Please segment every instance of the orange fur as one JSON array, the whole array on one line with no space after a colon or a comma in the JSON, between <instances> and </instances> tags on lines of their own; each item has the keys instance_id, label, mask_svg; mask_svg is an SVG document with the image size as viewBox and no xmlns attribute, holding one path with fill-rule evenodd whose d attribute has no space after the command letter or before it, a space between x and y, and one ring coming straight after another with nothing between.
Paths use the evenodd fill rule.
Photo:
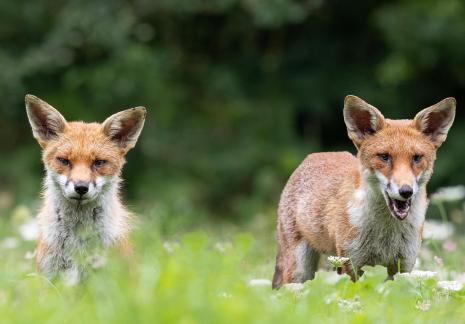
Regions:
<instances>
[{"instance_id":1,"label":"orange fur","mask_svg":"<svg viewBox=\"0 0 465 324\"><path fill-rule=\"evenodd\" d=\"M358 149L357 158L348 152L310 154L292 174L283 191L279 205L277 231L278 249L273 287L278 288L283 284L313 279L321 253L353 258L357 268L352 270L347 263L341 270L348 273L355 281L356 275L355 270L361 274L360 268L364 265L380 264L388 267L388 273L391 277L397 270L397 259L402 263L401 271L410 271L420 244L424 215L427 206L426 193L426 184L432 172L437 150L445 138L455 116L455 100L449 98L420 112L414 120L386 120L378 110L357 97L349 96L345 100L344 115L349 135ZM388 229L392 228L396 233L390 234ZM385 248L376 241L385 242ZM374 252L368 251L373 246Z\"/></svg>"},{"instance_id":2,"label":"orange fur","mask_svg":"<svg viewBox=\"0 0 465 324\"><path fill-rule=\"evenodd\" d=\"M46 169L44 203L38 216L39 228L39 237L36 254L37 269L52 279L62 270L71 270L80 275L85 272L86 260L76 261L84 255L91 257L96 252L94 245L100 248L114 248L127 258L133 252L128 236L131 226L132 215L123 205L119 197L120 174L125 161L125 155L135 144L143 126L146 113L145 108L141 107L125 110L110 117L103 123L67 122L56 109L34 96L26 95L26 106L28 115L34 135L43 149L42 159Z\"/></svg>"}]
</instances>

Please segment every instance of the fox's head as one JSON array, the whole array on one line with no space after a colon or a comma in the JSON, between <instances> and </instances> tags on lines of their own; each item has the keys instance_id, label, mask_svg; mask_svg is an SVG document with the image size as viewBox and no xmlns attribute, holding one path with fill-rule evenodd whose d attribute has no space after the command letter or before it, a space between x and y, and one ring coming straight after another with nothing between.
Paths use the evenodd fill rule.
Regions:
<instances>
[{"instance_id":1,"label":"fox's head","mask_svg":"<svg viewBox=\"0 0 465 324\"><path fill-rule=\"evenodd\" d=\"M47 103L32 95L26 95L25 99L27 115L32 128L32 133L43 149L43 159L49 181L48 186L54 186L63 196L66 200L78 204L85 204L98 198L113 188L119 177L126 153L135 145L143 127L147 109L140 107L124 110L109 117L102 123L67 122L57 110Z\"/></svg>"},{"instance_id":2,"label":"fox's head","mask_svg":"<svg viewBox=\"0 0 465 324\"><path fill-rule=\"evenodd\" d=\"M355 96L346 96L344 106L344 118L348 131L349 136L357 148L364 174L368 179L374 188L381 191L392 215L398 219L403 220L409 215L412 201L430 179L436 157L436 151L446 139L449 130L454 120L456 103L455 98L447 98L419 112L413 120L395 120L385 119L379 110Z\"/></svg>"}]
</instances>

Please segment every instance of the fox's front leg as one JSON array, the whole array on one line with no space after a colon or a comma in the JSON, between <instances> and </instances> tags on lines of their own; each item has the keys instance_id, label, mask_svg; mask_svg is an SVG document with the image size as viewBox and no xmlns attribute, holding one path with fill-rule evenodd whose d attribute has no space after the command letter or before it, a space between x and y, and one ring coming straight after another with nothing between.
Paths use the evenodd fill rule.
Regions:
<instances>
[{"instance_id":1,"label":"fox's front leg","mask_svg":"<svg viewBox=\"0 0 465 324\"><path fill-rule=\"evenodd\" d=\"M37 272L41 273L49 280L55 279L60 270L63 270L69 268L71 264L71 261L60 248L48 245L39 237L37 248L35 252L36 256L36 268Z\"/></svg>"},{"instance_id":2,"label":"fox's front leg","mask_svg":"<svg viewBox=\"0 0 465 324\"><path fill-rule=\"evenodd\" d=\"M342 268L338 269L338 274L345 274L349 275L352 281L355 282L364 274L364 272L360 267L354 266L348 261Z\"/></svg>"},{"instance_id":3,"label":"fox's front leg","mask_svg":"<svg viewBox=\"0 0 465 324\"><path fill-rule=\"evenodd\" d=\"M343 258L349 258L349 259L342 267L337 269L337 273L341 275L341 274L345 274L349 275L352 281L354 282L358 280L363 274L365 272L360 268L363 266L358 266L351 258L347 256L347 252L343 249L341 248L337 248L337 256Z\"/></svg>"},{"instance_id":4,"label":"fox's front leg","mask_svg":"<svg viewBox=\"0 0 465 324\"><path fill-rule=\"evenodd\" d=\"M39 237L37 247L35 252L36 262L36 271L43 274L47 279L51 279L55 276L57 271L56 266L58 262L56 256L55 258L56 252L54 248L48 245Z\"/></svg>"},{"instance_id":5,"label":"fox's front leg","mask_svg":"<svg viewBox=\"0 0 465 324\"><path fill-rule=\"evenodd\" d=\"M394 275L398 273L408 273L412 271L415 264L415 259L411 260L403 259L398 259L398 262L397 260L387 266L387 274L388 272L387 280L392 280L394 279Z\"/></svg>"}]
</instances>

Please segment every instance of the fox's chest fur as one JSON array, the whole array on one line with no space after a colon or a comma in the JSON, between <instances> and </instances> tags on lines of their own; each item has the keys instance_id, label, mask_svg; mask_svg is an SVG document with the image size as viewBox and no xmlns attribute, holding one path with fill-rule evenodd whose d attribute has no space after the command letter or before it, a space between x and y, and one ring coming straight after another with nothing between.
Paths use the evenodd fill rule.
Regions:
<instances>
[{"instance_id":1,"label":"fox's chest fur","mask_svg":"<svg viewBox=\"0 0 465 324\"><path fill-rule=\"evenodd\" d=\"M427 206L426 193L422 192L412 203L412 207L411 214L403 222L396 219L391 215L381 194L376 192L371 188L364 187L355 191L352 197L349 201L347 209L348 213L349 221L357 233L352 241L346 243L346 252L352 263L357 267L361 267L364 265L372 265L395 266L398 260L402 260L402 267L411 270L418 254L421 243L421 231Z\"/></svg>"},{"instance_id":2,"label":"fox's chest fur","mask_svg":"<svg viewBox=\"0 0 465 324\"><path fill-rule=\"evenodd\" d=\"M48 277L52 277L61 270L69 271L72 276L80 277L95 257L102 257L106 249L120 241L125 240L129 229L130 214L121 206L114 190L110 190L96 200L83 205L67 201L58 190L51 177L47 177L46 184L45 200L43 208L38 216L39 224L39 231L41 243L38 253L38 264L41 271Z\"/></svg>"},{"instance_id":3,"label":"fox's chest fur","mask_svg":"<svg viewBox=\"0 0 465 324\"><path fill-rule=\"evenodd\" d=\"M71 255L76 253L85 252L94 247L108 247L115 240L119 238L118 228L118 224L108 224L108 221L114 222L108 209L98 204L92 204L92 206L68 206L64 205L55 208L55 210L47 220L48 222L47 226L43 228L42 232L44 241L49 245L54 246Z\"/></svg>"}]
</instances>

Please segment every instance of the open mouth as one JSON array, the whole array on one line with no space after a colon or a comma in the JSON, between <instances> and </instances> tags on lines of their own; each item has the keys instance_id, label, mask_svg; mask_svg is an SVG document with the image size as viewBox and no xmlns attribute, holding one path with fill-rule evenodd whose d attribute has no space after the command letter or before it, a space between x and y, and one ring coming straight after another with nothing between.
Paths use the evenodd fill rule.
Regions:
<instances>
[{"instance_id":1,"label":"open mouth","mask_svg":"<svg viewBox=\"0 0 465 324\"><path fill-rule=\"evenodd\" d=\"M399 200L391 198L386 192L385 194L387 198L388 204L388 206L391 212L391 214L400 220L404 220L408 215L411 207L411 198L404 201Z\"/></svg>"}]
</instances>

